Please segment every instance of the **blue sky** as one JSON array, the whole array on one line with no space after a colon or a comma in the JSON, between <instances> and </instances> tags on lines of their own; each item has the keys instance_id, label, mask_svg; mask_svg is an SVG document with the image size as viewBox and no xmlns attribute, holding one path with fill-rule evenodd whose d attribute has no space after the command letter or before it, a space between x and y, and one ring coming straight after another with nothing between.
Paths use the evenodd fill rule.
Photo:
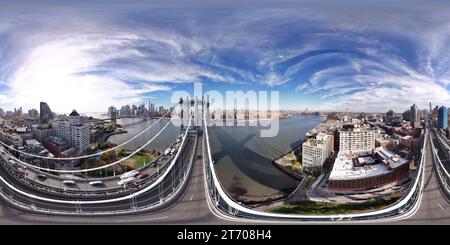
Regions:
<instances>
[{"instance_id":1,"label":"blue sky","mask_svg":"<svg viewBox=\"0 0 450 245\"><path fill-rule=\"evenodd\" d=\"M67 112L74 108L80 111L105 111L109 105L136 104L150 99L157 104L168 105L171 94L178 90L192 90L192 82L204 82L204 90L273 90L280 91L281 108L303 110L307 108L320 110L385 111L391 108L401 112L414 103L426 109L428 103L448 105L450 100L449 88L450 80L450 7L443 1L410 1L406 2L380 1L339 1L281 2L255 1L218 3L212 4L208 1L193 1L181 4L177 1L124 4L98 1L77 3L58 1L37 2L33 1L2 1L0 12L0 107L6 109L22 106L26 109L38 107L39 101L47 101L54 111Z\"/></svg>"}]
</instances>

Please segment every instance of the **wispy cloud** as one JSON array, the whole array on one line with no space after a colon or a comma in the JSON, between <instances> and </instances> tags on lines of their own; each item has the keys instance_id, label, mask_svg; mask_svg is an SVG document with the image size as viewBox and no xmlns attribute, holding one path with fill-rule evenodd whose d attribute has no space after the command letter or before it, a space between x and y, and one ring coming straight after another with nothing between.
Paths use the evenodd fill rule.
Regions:
<instances>
[{"instance_id":1,"label":"wispy cloud","mask_svg":"<svg viewBox=\"0 0 450 245\"><path fill-rule=\"evenodd\" d=\"M75 108L82 110L105 110L106 106L127 103L138 103L158 91L170 91L177 85L199 81L215 84L224 82L239 90L241 85L253 84L257 88L280 89L282 96L300 97L304 96L317 97L317 109L340 110L347 108L365 111L382 111L390 107L396 110L401 110L413 103L424 106L431 100L436 103L448 103L450 79L450 7L437 2L410 7L397 3L373 3L369 6L352 1L351 9L335 4L294 4L285 7L269 8L262 4L260 8L218 8L206 5L189 8L167 8L144 4L129 6L117 4L108 8L95 4L70 8L63 5L51 8L32 6L25 9L9 6L0 12L0 106L9 107L17 106L34 107L42 100L48 101L56 110L65 111Z\"/></svg>"}]
</instances>

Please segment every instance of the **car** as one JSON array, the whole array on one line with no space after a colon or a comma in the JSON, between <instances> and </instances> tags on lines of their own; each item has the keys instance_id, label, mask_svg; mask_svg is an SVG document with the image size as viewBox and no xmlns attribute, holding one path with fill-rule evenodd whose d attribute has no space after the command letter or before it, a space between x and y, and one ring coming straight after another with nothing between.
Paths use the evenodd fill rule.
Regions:
<instances>
[{"instance_id":1,"label":"car","mask_svg":"<svg viewBox=\"0 0 450 245\"><path fill-rule=\"evenodd\" d=\"M129 183L134 181L135 179L135 177L128 177L130 178L123 179L116 183L121 186L124 185L128 184Z\"/></svg>"},{"instance_id":2,"label":"car","mask_svg":"<svg viewBox=\"0 0 450 245\"><path fill-rule=\"evenodd\" d=\"M122 180L126 179L130 177L134 177L140 174L139 171L133 170L128 172L127 172L121 175L120 178Z\"/></svg>"},{"instance_id":3,"label":"car","mask_svg":"<svg viewBox=\"0 0 450 245\"><path fill-rule=\"evenodd\" d=\"M28 175L27 169L25 168L18 168L18 171L26 176Z\"/></svg>"},{"instance_id":4,"label":"car","mask_svg":"<svg viewBox=\"0 0 450 245\"><path fill-rule=\"evenodd\" d=\"M71 180L64 180L63 183L65 185L75 185L75 181Z\"/></svg>"},{"instance_id":5,"label":"car","mask_svg":"<svg viewBox=\"0 0 450 245\"><path fill-rule=\"evenodd\" d=\"M43 181L47 179L47 176L43 174L40 174L36 177L40 180Z\"/></svg>"},{"instance_id":6,"label":"car","mask_svg":"<svg viewBox=\"0 0 450 245\"><path fill-rule=\"evenodd\" d=\"M172 149L171 148L167 148L164 152L164 155L167 155L165 156L169 155Z\"/></svg>"},{"instance_id":7,"label":"car","mask_svg":"<svg viewBox=\"0 0 450 245\"><path fill-rule=\"evenodd\" d=\"M142 173L138 175L137 178L139 179L143 179L148 177L149 175L146 173Z\"/></svg>"},{"instance_id":8,"label":"car","mask_svg":"<svg viewBox=\"0 0 450 245\"><path fill-rule=\"evenodd\" d=\"M89 185L93 186L96 186L103 185L103 182L99 180L95 181L91 181L90 180Z\"/></svg>"}]
</instances>

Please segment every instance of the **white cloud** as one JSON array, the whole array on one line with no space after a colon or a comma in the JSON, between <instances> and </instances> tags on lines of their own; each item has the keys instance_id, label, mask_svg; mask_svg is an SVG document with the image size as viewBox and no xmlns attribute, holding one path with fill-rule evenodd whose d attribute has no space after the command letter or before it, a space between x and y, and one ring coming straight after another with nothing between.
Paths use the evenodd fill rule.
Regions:
<instances>
[{"instance_id":1,"label":"white cloud","mask_svg":"<svg viewBox=\"0 0 450 245\"><path fill-rule=\"evenodd\" d=\"M49 103L53 109L60 112L69 111L74 108L80 111L103 111L109 106L141 102L150 92L171 90L170 83L182 83L198 81L199 77L203 76L218 81L233 82L232 79L189 62L190 56L194 53L200 52L203 46L198 41L189 39L176 34L150 28L146 29L134 28L129 30L113 26L106 27L94 22L71 29L67 26L47 30L48 26L35 30L31 30L27 33L22 32L10 34L20 37L20 41L14 44L14 52L19 58L20 50L25 49L22 60L13 62L10 60L4 61L2 69L7 70L5 80L8 89L1 91L0 103L2 107L15 107L36 108L41 100Z\"/></svg>"},{"instance_id":2,"label":"white cloud","mask_svg":"<svg viewBox=\"0 0 450 245\"><path fill-rule=\"evenodd\" d=\"M120 33L116 35L101 36L97 34L91 35L69 35L54 41L47 42L35 48L28 56L10 78L9 89L6 93L8 104L16 106L23 106L27 108L36 107L40 101L47 101L54 110L62 112L76 108L82 111L102 111L112 104L117 105L127 103L137 103L144 94L153 91L171 89L166 85L153 85L146 83L130 84L107 75L101 75L93 73L79 74L80 72L94 70L97 65L112 59L142 57L138 50L125 47L132 42L138 40L137 36Z\"/></svg>"},{"instance_id":3,"label":"white cloud","mask_svg":"<svg viewBox=\"0 0 450 245\"><path fill-rule=\"evenodd\" d=\"M153 91L171 89L172 84L197 81L205 77L210 80L235 84L248 82L266 86L292 85L300 95L315 95L323 101L322 108L334 109L351 107L360 110L382 110L387 106L400 109L413 103L423 105L431 99L439 103L448 103L450 97L446 87L450 84L449 66L450 62L450 16L445 8L433 10L434 15L429 15L430 8L409 7L397 14L394 9L380 7L344 9L333 5L323 9L312 8L239 11L231 11L228 15L204 20L201 15L193 13L185 16L182 22L170 22L176 15L167 20L149 19L146 24L121 19L116 22L109 12L92 18L99 13L92 10L86 20L80 12L56 23L54 16L30 15L11 22L12 13L0 20L0 33L5 32L11 33L9 50L15 50L0 69L0 79L9 87L0 97L0 105L36 107L41 100L47 101L55 110L66 111L75 108L81 110L103 110L111 104L136 103ZM297 75L313 73L308 81L298 83ZM169 23L168 28L157 28L159 21Z\"/></svg>"}]
</instances>

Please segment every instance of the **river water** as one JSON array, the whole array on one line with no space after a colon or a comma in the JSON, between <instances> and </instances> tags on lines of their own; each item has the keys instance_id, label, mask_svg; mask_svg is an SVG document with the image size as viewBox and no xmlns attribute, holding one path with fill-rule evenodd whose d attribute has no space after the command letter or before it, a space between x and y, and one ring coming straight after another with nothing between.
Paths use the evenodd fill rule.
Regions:
<instances>
[{"instance_id":1,"label":"river water","mask_svg":"<svg viewBox=\"0 0 450 245\"><path fill-rule=\"evenodd\" d=\"M274 166L271 161L303 143L305 133L321 122L323 118L319 116L309 115L301 115L279 121L279 132L276 137L268 138L260 137L260 127L214 126L209 128L211 148L217 173L222 184L233 197L242 200L259 200L281 194L283 190L295 188L298 182ZM155 119L144 121L138 118L122 119L118 121L129 133L110 136L110 142L120 144L154 123ZM180 132L178 127L171 126L146 148L160 151L171 145ZM150 130L136 140L127 145L126 149L135 149L143 144L155 134L168 121L162 120Z\"/></svg>"},{"instance_id":2,"label":"river water","mask_svg":"<svg viewBox=\"0 0 450 245\"><path fill-rule=\"evenodd\" d=\"M160 121L156 121L159 119L147 119L147 120L140 118L126 118L122 119L118 119L117 123L123 126L123 127L128 133L112 135L109 139L110 142L116 144L120 144L124 142L146 129L150 127L150 129L134 140L122 147L125 149L130 150L137 149L149 141L161 129L168 123L170 123L165 130L149 144L143 149L149 150L152 149L162 152L169 147L175 142L176 138L180 133L180 128L175 126L166 119L161 119Z\"/></svg>"}]
</instances>

